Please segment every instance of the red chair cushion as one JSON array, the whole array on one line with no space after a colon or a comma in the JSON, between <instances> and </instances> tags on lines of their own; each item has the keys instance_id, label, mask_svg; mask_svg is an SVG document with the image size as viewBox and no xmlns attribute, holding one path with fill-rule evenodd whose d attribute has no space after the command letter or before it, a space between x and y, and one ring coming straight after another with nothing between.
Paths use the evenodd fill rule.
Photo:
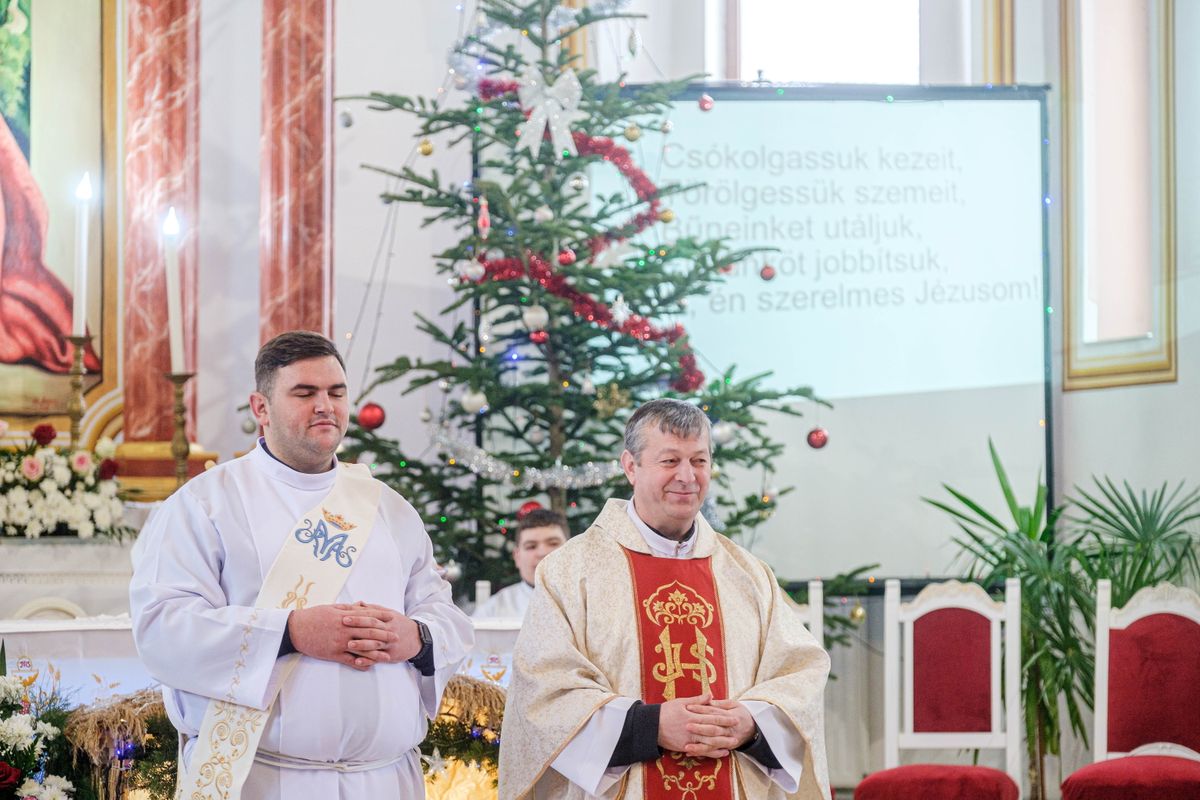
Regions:
<instances>
[{"instance_id":1,"label":"red chair cushion","mask_svg":"<svg viewBox=\"0 0 1200 800\"><path fill-rule=\"evenodd\" d=\"M913 732L987 732L992 730L991 665L991 622L976 611L958 608L944 608L923 615L913 622Z\"/></svg>"},{"instance_id":2,"label":"red chair cushion","mask_svg":"<svg viewBox=\"0 0 1200 800\"><path fill-rule=\"evenodd\" d=\"M854 800L950 800L1019 800L1019 788L1006 773L989 767L942 765L909 765L877 772L864 779L855 789Z\"/></svg>"},{"instance_id":3,"label":"red chair cushion","mask_svg":"<svg viewBox=\"0 0 1200 800\"><path fill-rule=\"evenodd\" d=\"M1095 763L1081 768L1068 777L1062 785L1062 800L1195 800L1200 797L1200 761L1166 756L1128 756Z\"/></svg>"},{"instance_id":4,"label":"red chair cushion","mask_svg":"<svg viewBox=\"0 0 1200 800\"><path fill-rule=\"evenodd\" d=\"M1161 613L1134 622L1125 629L1112 630L1110 652L1108 746L1110 752L1127 753L1142 745L1157 742L1172 742L1200 752L1200 718L1195 711L1200 708L1200 625L1187 618L1175 614Z\"/></svg>"}]
</instances>

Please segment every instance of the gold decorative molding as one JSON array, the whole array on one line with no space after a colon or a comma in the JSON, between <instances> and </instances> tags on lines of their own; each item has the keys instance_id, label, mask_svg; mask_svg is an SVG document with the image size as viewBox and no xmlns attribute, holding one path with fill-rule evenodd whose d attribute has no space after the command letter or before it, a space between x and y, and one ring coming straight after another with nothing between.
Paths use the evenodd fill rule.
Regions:
<instances>
[{"instance_id":1,"label":"gold decorative molding","mask_svg":"<svg viewBox=\"0 0 1200 800\"><path fill-rule=\"evenodd\" d=\"M1154 94L1153 115L1145 124L1157 127L1157 151L1150 154L1158 216L1151 224L1160 231L1157 262L1152 265L1151 303L1153 332L1144 339L1094 343L1082 342L1082 297L1083 273L1077 217L1084 203L1075 157L1082 145L1079 107L1082 95L1079 83L1079 0L1060 0L1059 9L1061 169L1061 215L1063 279L1063 388L1068 391L1177 381L1176 312L1176 213L1174 117L1174 0L1149 0L1148 9L1153 18L1150 27L1153 67L1149 90Z\"/></svg>"},{"instance_id":2,"label":"gold decorative molding","mask_svg":"<svg viewBox=\"0 0 1200 800\"><path fill-rule=\"evenodd\" d=\"M983 79L985 83L996 85L1010 85L1015 83L1015 67L1014 0L985 0L983 18Z\"/></svg>"}]
</instances>

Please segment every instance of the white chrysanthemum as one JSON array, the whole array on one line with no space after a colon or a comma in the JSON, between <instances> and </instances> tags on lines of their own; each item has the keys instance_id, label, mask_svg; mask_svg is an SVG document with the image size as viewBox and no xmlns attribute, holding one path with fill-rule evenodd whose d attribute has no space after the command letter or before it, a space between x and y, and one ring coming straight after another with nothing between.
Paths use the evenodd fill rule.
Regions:
<instances>
[{"instance_id":1,"label":"white chrysanthemum","mask_svg":"<svg viewBox=\"0 0 1200 800\"><path fill-rule=\"evenodd\" d=\"M112 517L110 512L105 508L100 508L93 511L92 519L97 529L104 530L112 527Z\"/></svg>"},{"instance_id":2,"label":"white chrysanthemum","mask_svg":"<svg viewBox=\"0 0 1200 800\"><path fill-rule=\"evenodd\" d=\"M115 481L105 481L100 484L99 492L102 497L115 497L117 493L117 486Z\"/></svg>"},{"instance_id":3,"label":"white chrysanthemum","mask_svg":"<svg viewBox=\"0 0 1200 800\"><path fill-rule=\"evenodd\" d=\"M43 785L40 795L38 796L38 800L70 800L70 796L62 788Z\"/></svg>"},{"instance_id":4,"label":"white chrysanthemum","mask_svg":"<svg viewBox=\"0 0 1200 800\"><path fill-rule=\"evenodd\" d=\"M16 703L20 701L24 693L24 688L20 680L15 677L0 676L0 704L5 704Z\"/></svg>"},{"instance_id":5,"label":"white chrysanthemum","mask_svg":"<svg viewBox=\"0 0 1200 800\"><path fill-rule=\"evenodd\" d=\"M116 444L110 437L101 437L97 442L94 451L97 456L102 459L111 458L116 455Z\"/></svg>"},{"instance_id":6,"label":"white chrysanthemum","mask_svg":"<svg viewBox=\"0 0 1200 800\"><path fill-rule=\"evenodd\" d=\"M0 720L0 745L9 748L24 750L34 745L34 733L31 716L19 714L4 720Z\"/></svg>"},{"instance_id":7,"label":"white chrysanthemum","mask_svg":"<svg viewBox=\"0 0 1200 800\"><path fill-rule=\"evenodd\" d=\"M68 792L74 790L73 783L62 777L54 775L47 775L44 779L44 786L63 790Z\"/></svg>"},{"instance_id":8,"label":"white chrysanthemum","mask_svg":"<svg viewBox=\"0 0 1200 800\"><path fill-rule=\"evenodd\" d=\"M36 722L35 730L38 735L45 738L48 741L52 740L57 737L60 732L58 728L48 723L42 721Z\"/></svg>"},{"instance_id":9,"label":"white chrysanthemum","mask_svg":"<svg viewBox=\"0 0 1200 800\"><path fill-rule=\"evenodd\" d=\"M90 521L78 523L78 524L74 527L80 539L87 539L91 538L95 535L96 527L94 523Z\"/></svg>"},{"instance_id":10,"label":"white chrysanthemum","mask_svg":"<svg viewBox=\"0 0 1200 800\"><path fill-rule=\"evenodd\" d=\"M30 777L17 789L17 797L22 798L32 797L39 798L41 794L42 786Z\"/></svg>"},{"instance_id":11,"label":"white chrysanthemum","mask_svg":"<svg viewBox=\"0 0 1200 800\"><path fill-rule=\"evenodd\" d=\"M65 464L56 464L52 471L52 477L60 486L65 485L71 480L71 469Z\"/></svg>"}]
</instances>

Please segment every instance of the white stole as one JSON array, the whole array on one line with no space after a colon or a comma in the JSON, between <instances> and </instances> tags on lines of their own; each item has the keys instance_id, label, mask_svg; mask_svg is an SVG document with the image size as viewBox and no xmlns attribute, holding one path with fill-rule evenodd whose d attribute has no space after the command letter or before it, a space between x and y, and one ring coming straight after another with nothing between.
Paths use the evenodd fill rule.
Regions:
<instances>
[{"instance_id":1,"label":"white stole","mask_svg":"<svg viewBox=\"0 0 1200 800\"><path fill-rule=\"evenodd\" d=\"M373 530L382 487L371 475L368 466L339 464L335 482L329 494L295 523L267 575L254 604L255 609L292 608L296 610L335 602ZM301 656L297 652L284 657L264 711L233 703L234 691L245 663L244 657L234 662L229 691L225 699L210 701L199 731L189 770L181 776L176 797L191 800L237 800L251 768L272 707L280 689ZM247 652L256 610L245 624L242 655Z\"/></svg>"}]
</instances>

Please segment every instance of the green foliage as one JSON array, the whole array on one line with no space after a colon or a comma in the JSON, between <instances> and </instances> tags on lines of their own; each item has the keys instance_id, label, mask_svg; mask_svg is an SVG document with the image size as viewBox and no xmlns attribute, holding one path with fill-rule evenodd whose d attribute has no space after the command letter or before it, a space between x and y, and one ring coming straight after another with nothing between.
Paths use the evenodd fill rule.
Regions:
<instances>
[{"instance_id":1,"label":"green foliage","mask_svg":"<svg viewBox=\"0 0 1200 800\"><path fill-rule=\"evenodd\" d=\"M176 789L178 733L164 713L147 719L147 735L127 775L127 786L130 791L145 791L151 800L172 800Z\"/></svg>"},{"instance_id":2,"label":"green foliage","mask_svg":"<svg viewBox=\"0 0 1200 800\"><path fill-rule=\"evenodd\" d=\"M531 499L567 514L574 533L588 526L608 497L629 491L623 476L599 486L521 489L511 473L609 460L620 454L624 423L633 407L658 396L682 397L701 405L711 418L737 424L739 436L715 449L714 462L722 468L711 490L729 536L746 536L777 510L779 497L763 494L783 445L770 437L769 413L796 415L795 403L819 400L807 386L778 391L765 387L766 374L739 379L731 367L694 391L673 390L687 341L649 340L597 325L575 301L528 275L514 280L459 279L462 267L486 254L487 260L544 258L574 289L611 308L619 295L633 311L661 327L686 313L687 302L707 294L725 278L721 270L756 251L731 248L725 240L661 239L656 225L637 237L629 221L647 205L632 192L590 198L572 184L591 167L613 169L599 154L555 157L549 144L518 151L518 130L526 116L513 93L427 97L374 93L365 97L375 109L413 115L421 137L434 137L441 143L470 148L479 169L468 192L433 169L369 167L396 180L385 201L420 205L427 213L423 222L452 229L458 240L431 258L437 270L451 279L455 298L437 315L418 315L418 330L445 353L431 358L400 357L379 367L367 392L393 387L402 394L444 386L443 406L433 410L436 421L457 441L474 444L510 467L506 474L477 474L449 453L411 448L356 426L351 430L343 458L370 460L376 475L420 508L439 560L455 559L463 568L465 587L480 578L504 583L516 577L505 547L516 509ZM551 30L545 18L557 4L546 0L481 0L480 9L491 22L519 32L520 47L470 35L464 45L481 58L488 80L514 82L535 71L549 84L574 68L583 92L572 130L592 136L617 137L631 124L656 131L687 79L625 91L621 82L605 83L558 45L575 30L618 15L583 9L571 29ZM533 344L521 313L536 304L549 312L548 342ZM616 263L592 262L606 238L628 239L632 253ZM728 468L739 466L763 474L759 492L735 492ZM453 398L466 389L485 392L489 409L483 414L467 413ZM492 235L483 239L476 224L483 198L488 202ZM655 196L661 200L686 189L679 185L662 185ZM577 255L573 264L556 263L554 256L568 247ZM533 215L543 205L553 213L550 219Z\"/></svg>"},{"instance_id":3,"label":"green foliage","mask_svg":"<svg viewBox=\"0 0 1200 800\"><path fill-rule=\"evenodd\" d=\"M1073 731L1086 742L1081 708L1091 707L1094 655L1089 644L1079 635L1078 623L1091 627L1094 614L1094 593L1081 562L1085 557L1078 539L1055 534L1063 508L1047 511L1047 488L1039 475L1032 505L1020 504L993 443L988 443L995 473L1005 500L1007 518L1003 521L966 495L944 484L955 503L924 499L952 517L963 534L955 540L967 558L967 577L988 587L1009 578L1018 578L1021 584L1022 703L1028 752L1035 798L1045 797L1045 755L1059 753L1064 722L1060 713L1060 698Z\"/></svg>"},{"instance_id":4,"label":"green foliage","mask_svg":"<svg viewBox=\"0 0 1200 800\"><path fill-rule=\"evenodd\" d=\"M825 636L824 646L828 650L832 650L834 646L849 646L851 633L859 626L844 613L836 599L840 597L861 596L868 594L870 584L867 579L868 574L879 568L880 564L874 563L849 570L823 581L823 597ZM801 605L809 603L807 583L798 583L791 589L785 588L792 599Z\"/></svg>"},{"instance_id":5,"label":"green foliage","mask_svg":"<svg viewBox=\"0 0 1200 800\"><path fill-rule=\"evenodd\" d=\"M1197 557L1197 522L1200 518L1200 488L1185 492L1182 482L1169 492L1166 482L1152 492L1136 491L1125 481L1120 488L1109 478L1093 478L1094 488L1090 491L1077 487L1072 502L1079 512L1070 518L1082 536L1081 545L1086 552L1088 569L1093 580L1104 578L1112 580L1113 607L1122 607L1141 588L1164 582L1188 584L1200 578L1200 562Z\"/></svg>"},{"instance_id":6,"label":"green foliage","mask_svg":"<svg viewBox=\"0 0 1200 800\"><path fill-rule=\"evenodd\" d=\"M499 731L470 725L459 719L443 715L431 721L426 737L420 745L422 756L459 761L477 765L495 775L498 769L499 749ZM430 764L423 759L423 769L428 771Z\"/></svg>"},{"instance_id":7,"label":"green foliage","mask_svg":"<svg viewBox=\"0 0 1200 800\"><path fill-rule=\"evenodd\" d=\"M31 36L29 0L19 0L0 10L0 114L7 118L14 131L27 138L30 132L27 76L30 68Z\"/></svg>"}]
</instances>

